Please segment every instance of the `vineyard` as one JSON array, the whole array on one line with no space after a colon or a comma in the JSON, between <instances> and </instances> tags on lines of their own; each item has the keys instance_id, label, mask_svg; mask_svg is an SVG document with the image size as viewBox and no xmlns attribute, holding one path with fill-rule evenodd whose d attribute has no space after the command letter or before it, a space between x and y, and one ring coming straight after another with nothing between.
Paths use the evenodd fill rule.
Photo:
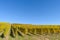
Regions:
<instances>
[{"instance_id":1,"label":"vineyard","mask_svg":"<svg viewBox=\"0 0 60 40\"><path fill-rule=\"evenodd\" d=\"M39 25L25 24L17 24L15 23L13 24L1 22L0 25L0 40L60 40L60 25Z\"/></svg>"}]
</instances>

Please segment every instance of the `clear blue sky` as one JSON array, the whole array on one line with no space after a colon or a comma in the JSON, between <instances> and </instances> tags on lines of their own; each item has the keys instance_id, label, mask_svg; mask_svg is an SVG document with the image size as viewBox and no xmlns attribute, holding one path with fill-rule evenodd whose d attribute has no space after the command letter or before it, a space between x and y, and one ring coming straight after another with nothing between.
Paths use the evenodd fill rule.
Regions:
<instances>
[{"instance_id":1,"label":"clear blue sky","mask_svg":"<svg viewBox=\"0 0 60 40\"><path fill-rule=\"evenodd\" d=\"M60 24L60 0L0 0L0 22L5 22L16 23L20 23L33 24Z\"/></svg>"}]
</instances>

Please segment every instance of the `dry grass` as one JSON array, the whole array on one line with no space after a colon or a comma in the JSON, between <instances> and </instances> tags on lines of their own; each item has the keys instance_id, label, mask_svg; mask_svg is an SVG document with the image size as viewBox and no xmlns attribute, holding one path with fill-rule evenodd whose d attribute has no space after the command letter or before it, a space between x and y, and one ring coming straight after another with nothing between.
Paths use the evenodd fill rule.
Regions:
<instances>
[{"instance_id":1,"label":"dry grass","mask_svg":"<svg viewBox=\"0 0 60 40\"><path fill-rule=\"evenodd\" d=\"M14 38L13 39L10 35L9 40L60 40L60 34L52 34L50 35L29 35L21 36L17 36L18 39ZM0 40L3 40L1 37Z\"/></svg>"}]
</instances>

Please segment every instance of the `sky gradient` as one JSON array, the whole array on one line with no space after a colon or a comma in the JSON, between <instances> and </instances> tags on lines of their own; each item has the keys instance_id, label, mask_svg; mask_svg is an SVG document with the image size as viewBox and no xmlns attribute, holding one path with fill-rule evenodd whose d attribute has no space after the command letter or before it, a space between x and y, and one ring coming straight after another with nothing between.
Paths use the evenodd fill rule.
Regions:
<instances>
[{"instance_id":1,"label":"sky gradient","mask_svg":"<svg viewBox=\"0 0 60 40\"><path fill-rule=\"evenodd\" d=\"M0 22L4 22L17 23L31 24L60 24L60 0L0 0Z\"/></svg>"}]
</instances>

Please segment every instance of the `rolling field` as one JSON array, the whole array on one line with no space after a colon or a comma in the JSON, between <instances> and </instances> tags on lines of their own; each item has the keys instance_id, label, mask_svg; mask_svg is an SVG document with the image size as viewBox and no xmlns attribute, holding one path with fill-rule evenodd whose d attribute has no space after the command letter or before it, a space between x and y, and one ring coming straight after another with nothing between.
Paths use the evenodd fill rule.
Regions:
<instances>
[{"instance_id":1,"label":"rolling field","mask_svg":"<svg viewBox=\"0 0 60 40\"><path fill-rule=\"evenodd\" d=\"M10 24L6 23L0 23L0 36L1 34L0 40L60 40L60 25L38 25L24 24L12 24L8 23Z\"/></svg>"}]
</instances>

